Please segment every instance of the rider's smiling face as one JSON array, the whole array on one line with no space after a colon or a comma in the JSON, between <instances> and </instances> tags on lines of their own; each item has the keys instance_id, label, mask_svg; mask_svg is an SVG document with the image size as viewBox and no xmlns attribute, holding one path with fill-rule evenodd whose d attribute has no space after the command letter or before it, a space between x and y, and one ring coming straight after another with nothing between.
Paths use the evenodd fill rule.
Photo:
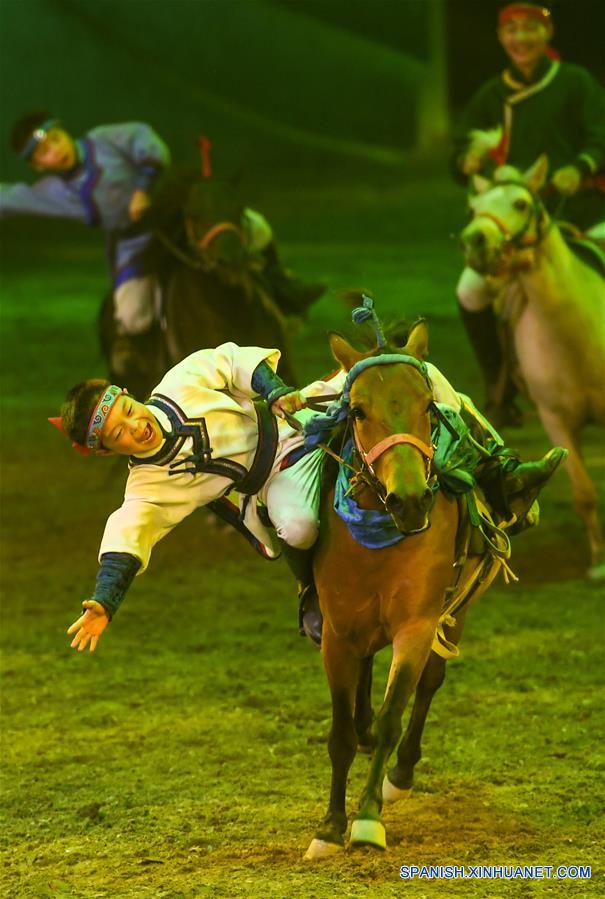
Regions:
<instances>
[{"instance_id":1,"label":"rider's smiling face","mask_svg":"<svg viewBox=\"0 0 605 899\"><path fill-rule=\"evenodd\" d=\"M498 36L501 44L512 63L522 71L534 68L545 53L546 47L552 35L552 26L544 24L531 16L519 14L512 16L498 28Z\"/></svg>"},{"instance_id":2,"label":"rider's smiling face","mask_svg":"<svg viewBox=\"0 0 605 899\"><path fill-rule=\"evenodd\" d=\"M71 170L77 162L77 152L74 140L65 130L59 127L53 127L48 129L43 140L39 141L34 149L30 158L30 163L36 171L62 172Z\"/></svg>"},{"instance_id":3,"label":"rider's smiling face","mask_svg":"<svg viewBox=\"0 0 605 899\"><path fill-rule=\"evenodd\" d=\"M116 401L108 415L102 432L102 441L103 447L117 454L130 455L148 452L159 447L163 439L163 435L159 424L149 407L139 402L127 394L122 394Z\"/></svg>"}]
</instances>

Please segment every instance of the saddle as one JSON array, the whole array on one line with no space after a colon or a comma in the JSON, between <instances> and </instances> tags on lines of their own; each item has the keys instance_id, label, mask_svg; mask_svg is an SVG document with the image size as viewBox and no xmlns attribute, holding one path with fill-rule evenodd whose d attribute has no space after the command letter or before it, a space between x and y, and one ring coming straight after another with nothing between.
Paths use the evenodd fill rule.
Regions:
<instances>
[{"instance_id":1,"label":"saddle","mask_svg":"<svg viewBox=\"0 0 605 899\"><path fill-rule=\"evenodd\" d=\"M589 266L605 279L605 241L589 237L584 234L572 224L565 222L558 222L561 233L567 245L580 260Z\"/></svg>"},{"instance_id":2,"label":"saddle","mask_svg":"<svg viewBox=\"0 0 605 899\"><path fill-rule=\"evenodd\" d=\"M479 587L487 580L492 581L501 569L505 583L519 580L508 564L511 554L510 540L507 531L514 525L514 521L496 523L479 487L457 497L459 513L454 569L456 573L453 585L445 590L443 609L439 619L432 645L432 651L447 660L459 656L458 646L448 640L444 630L446 626L453 627L456 623L455 615L471 603ZM482 556L481 560L473 572L463 577L464 568L469 556Z\"/></svg>"}]
</instances>

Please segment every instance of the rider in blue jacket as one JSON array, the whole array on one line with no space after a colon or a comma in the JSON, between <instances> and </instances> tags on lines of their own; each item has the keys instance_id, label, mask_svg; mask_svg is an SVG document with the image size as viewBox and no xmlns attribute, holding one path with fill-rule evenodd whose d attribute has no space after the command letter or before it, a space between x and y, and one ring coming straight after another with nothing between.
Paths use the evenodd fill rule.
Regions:
<instances>
[{"instance_id":1,"label":"rider in blue jacket","mask_svg":"<svg viewBox=\"0 0 605 899\"><path fill-rule=\"evenodd\" d=\"M152 237L140 223L143 213L150 207L152 186L170 163L170 151L151 126L141 122L130 122L96 127L76 139L63 128L59 120L42 111L22 117L13 127L12 146L19 156L43 176L31 185L21 183L0 185L0 217L24 214L72 219L103 230L110 240L115 319L120 332L131 337L147 332L155 319L155 281L145 269L143 253Z\"/></svg>"},{"instance_id":2,"label":"rider in blue jacket","mask_svg":"<svg viewBox=\"0 0 605 899\"><path fill-rule=\"evenodd\" d=\"M22 159L43 176L34 183L0 184L0 217L24 214L72 219L103 230L108 236L113 281L114 311L118 334L127 335L130 340L147 332L156 319L159 305L157 280L149 273L146 250L152 238L142 216L151 207L154 184L171 163L169 148L149 125L141 122L131 122L101 126L92 129L79 138L74 138L58 120L44 110L23 116L16 122L12 134L12 147ZM278 303L287 313L301 311L324 291L324 285L305 285L281 267L273 240L264 249L266 277ZM118 344L112 356L112 368L118 376L125 357Z\"/></svg>"}]
</instances>

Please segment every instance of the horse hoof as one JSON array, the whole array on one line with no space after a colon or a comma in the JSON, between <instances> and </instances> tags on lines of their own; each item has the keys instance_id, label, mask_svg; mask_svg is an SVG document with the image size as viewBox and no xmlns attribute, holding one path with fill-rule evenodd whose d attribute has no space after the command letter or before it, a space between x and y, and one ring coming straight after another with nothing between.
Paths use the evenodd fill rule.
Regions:
<instances>
[{"instance_id":1,"label":"horse hoof","mask_svg":"<svg viewBox=\"0 0 605 899\"><path fill-rule=\"evenodd\" d=\"M386 851L386 833L383 824L379 821L371 819L356 819L352 822L350 841L350 846L365 845L370 845Z\"/></svg>"},{"instance_id":2,"label":"horse hoof","mask_svg":"<svg viewBox=\"0 0 605 899\"><path fill-rule=\"evenodd\" d=\"M387 775L385 775L382 786L382 794L383 802L387 804L391 804L409 797L412 791L412 787L405 789L398 788L389 780Z\"/></svg>"},{"instance_id":3,"label":"horse hoof","mask_svg":"<svg viewBox=\"0 0 605 899\"><path fill-rule=\"evenodd\" d=\"M594 582L599 582L605 580L605 562L591 566L588 570L587 575L589 579Z\"/></svg>"},{"instance_id":4,"label":"horse hoof","mask_svg":"<svg viewBox=\"0 0 605 899\"><path fill-rule=\"evenodd\" d=\"M312 861L332 856L342 852L344 847L338 844L329 842L319 839L314 838L311 842L304 856L304 860Z\"/></svg>"}]
</instances>

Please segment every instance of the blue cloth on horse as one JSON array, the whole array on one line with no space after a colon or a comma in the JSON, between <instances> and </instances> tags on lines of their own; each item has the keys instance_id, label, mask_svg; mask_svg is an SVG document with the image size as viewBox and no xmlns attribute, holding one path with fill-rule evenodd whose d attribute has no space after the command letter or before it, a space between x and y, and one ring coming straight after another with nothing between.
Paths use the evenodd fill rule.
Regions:
<instances>
[{"instance_id":1,"label":"blue cloth on horse","mask_svg":"<svg viewBox=\"0 0 605 899\"><path fill-rule=\"evenodd\" d=\"M397 528L389 514L378 510L369 510L360 508L349 491L351 470L340 464L335 486L334 501L334 510L347 525L351 534L356 541L367 548L373 549L384 548L398 543L404 536ZM346 462L350 463L353 453L353 442L351 438L342 450L342 457Z\"/></svg>"}]
</instances>

